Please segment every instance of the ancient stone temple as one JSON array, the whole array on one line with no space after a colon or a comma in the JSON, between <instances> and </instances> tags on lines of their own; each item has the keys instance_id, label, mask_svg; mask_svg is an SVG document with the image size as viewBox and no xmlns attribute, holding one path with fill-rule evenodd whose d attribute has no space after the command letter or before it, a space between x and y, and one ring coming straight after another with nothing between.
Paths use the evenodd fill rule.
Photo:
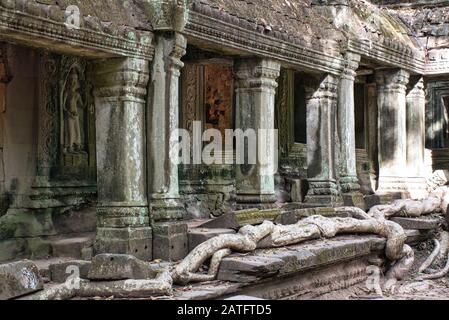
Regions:
<instances>
[{"instance_id":1,"label":"ancient stone temple","mask_svg":"<svg viewBox=\"0 0 449 320\"><path fill-rule=\"evenodd\" d=\"M429 196L429 186L447 180L442 172L449 169L449 1L288 0L57 0L0 0L0 262L67 257L87 261L100 254L128 254L144 261L179 261L200 243L218 234L234 234L240 227L269 220L287 225L309 215L338 216L337 207L348 206L368 210L373 206L407 198L422 200ZM227 140L228 130L273 130L277 136L264 139L266 156L276 161L277 171L260 164L237 163L236 147L256 148L244 140ZM232 280L232 259L222 262L222 280ZM188 133L190 143L178 136L180 129ZM214 161L204 161L203 154L212 152ZM375 247L376 241L366 240L367 246ZM175 162L179 155L186 161Z\"/></svg>"}]
</instances>

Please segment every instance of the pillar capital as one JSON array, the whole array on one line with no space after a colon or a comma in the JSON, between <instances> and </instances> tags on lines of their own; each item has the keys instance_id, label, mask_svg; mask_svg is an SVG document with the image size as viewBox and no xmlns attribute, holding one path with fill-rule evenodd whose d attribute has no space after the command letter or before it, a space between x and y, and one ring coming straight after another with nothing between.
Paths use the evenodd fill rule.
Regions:
<instances>
[{"instance_id":1,"label":"pillar capital","mask_svg":"<svg viewBox=\"0 0 449 320\"><path fill-rule=\"evenodd\" d=\"M358 69L361 58L362 57L358 54L350 52L347 52L345 56L345 66L342 72L341 77L342 79L346 79L352 81L354 81L356 76L356 70Z\"/></svg>"},{"instance_id":2,"label":"pillar capital","mask_svg":"<svg viewBox=\"0 0 449 320\"><path fill-rule=\"evenodd\" d=\"M378 86L378 90L385 90L389 91L394 90L405 91L407 85L409 81L410 76L409 72L402 69L379 69L375 71L376 77L376 82Z\"/></svg>"},{"instance_id":3,"label":"pillar capital","mask_svg":"<svg viewBox=\"0 0 449 320\"><path fill-rule=\"evenodd\" d=\"M331 74L327 74L323 76L311 76L305 80L305 91L307 100L318 99L329 99L332 101L336 100L338 90L339 78Z\"/></svg>"},{"instance_id":4,"label":"pillar capital","mask_svg":"<svg viewBox=\"0 0 449 320\"><path fill-rule=\"evenodd\" d=\"M236 73L237 84L238 88L259 88L264 87L268 89L274 90L278 87L277 80L280 74L280 63L274 60L268 59L251 59L241 59L237 60L236 67L237 72Z\"/></svg>"}]
</instances>

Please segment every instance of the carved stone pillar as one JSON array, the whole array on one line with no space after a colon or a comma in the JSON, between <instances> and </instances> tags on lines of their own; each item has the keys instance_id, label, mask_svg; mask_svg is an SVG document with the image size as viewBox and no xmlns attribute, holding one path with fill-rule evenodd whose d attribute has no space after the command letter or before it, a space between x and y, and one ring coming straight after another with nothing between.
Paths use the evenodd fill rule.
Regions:
<instances>
[{"instance_id":1,"label":"carved stone pillar","mask_svg":"<svg viewBox=\"0 0 449 320\"><path fill-rule=\"evenodd\" d=\"M132 254L139 258L147 260L152 259L152 231L149 224L148 206L146 189L145 146L145 101L149 76L149 61L132 58L115 58L96 62L93 67L96 114L97 171L98 193L98 219L95 249L96 253L109 253Z\"/></svg>"},{"instance_id":2,"label":"carved stone pillar","mask_svg":"<svg viewBox=\"0 0 449 320\"><path fill-rule=\"evenodd\" d=\"M420 198L425 196L426 182L424 168L425 136L425 100L424 81L422 77L420 77L409 84L411 88L406 98L406 131L407 147L406 151L408 190L412 197Z\"/></svg>"},{"instance_id":3,"label":"carved stone pillar","mask_svg":"<svg viewBox=\"0 0 449 320\"><path fill-rule=\"evenodd\" d=\"M319 79L312 77L307 79L306 88L307 110L307 130L308 180L309 188L308 193L305 199L307 203L333 206L342 204L342 198L336 180L336 138L336 120L337 98L338 79L332 75L326 75Z\"/></svg>"},{"instance_id":4,"label":"carved stone pillar","mask_svg":"<svg viewBox=\"0 0 449 320\"><path fill-rule=\"evenodd\" d=\"M168 260L180 260L188 253L187 242L187 225L182 222L184 215L184 208L180 203L178 179L178 165L170 158L170 154L177 154L178 138L175 134L179 126L179 84L180 70L184 65L180 59L186 52L186 38L178 33L158 33L155 40L155 55L153 60L149 94L149 104L147 120L147 138L149 196L151 217L153 225L153 257Z\"/></svg>"},{"instance_id":5,"label":"carved stone pillar","mask_svg":"<svg viewBox=\"0 0 449 320\"><path fill-rule=\"evenodd\" d=\"M378 188L377 192L401 192L405 190L404 178L406 175L407 164L406 160L407 156L406 149L407 144L406 131L406 87L409 80L409 73L403 70L393 69L385 69L376 71L376 79L378 91L378 115L379 119L378 126L379 175Z\"/></svg>"},{"instance_id":6,"label":"carved stone pillar","mask_svg":"<svg viewBox=\"0 0 449 320\"><path fill-rule=\"evenodd\" d=\"M338 134L340 146L339 159L339 181L345 205L364 206L363 197L360 191L360 186L358 181L356 165L355 125L354 100L354 83L358 66L360 59L360 55L351 53L347 53L347 64L340 79L338 90L338 107L337 120Z\"/></svg>"},{"instance_id":7,"label":"carved stone pillar","mask_svg":"<svg viewBox=\"0 0 449 320\"><path fill-rule=\"evenodd\" d=\"M240 129L244 132L249 129L253 129L256 136L260 133L259 129L266 129L270 132L274 131L275 99L275 91L277 87L277 79L280 73L280 65L278 62L271 60L252 58L254 59L241 59L236 62L236 129ZM267 139L265 147L267 147L263 155L258 154L264 158L263 160L259 156L255 162L251 163L249 154L245 159L245 163L238 166L236 171L237 191L237 199L238 207L242 208L258 206L262 207L270 207L276 200L274 186L274 169L268 165L269 161L275 161L275 152L277 152L274 139ZM250 152L250 147L246 141L245 152ZM262 145L258 142L257 149Z\"/></svg>"}]
</instances>

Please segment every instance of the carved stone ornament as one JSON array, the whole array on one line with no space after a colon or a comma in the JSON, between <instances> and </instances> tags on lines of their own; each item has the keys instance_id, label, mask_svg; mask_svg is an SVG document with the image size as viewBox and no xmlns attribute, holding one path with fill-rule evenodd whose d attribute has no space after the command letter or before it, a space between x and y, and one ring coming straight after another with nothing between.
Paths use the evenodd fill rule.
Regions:
<instances>
[{"instance_id":1,"label":"carved stone ornament","mask_svg":"<svg viewBox=\"0 0 449 320\"><path fill-rule=\"evenodd\" d=\"M147 14L153 26L154 30L167 31L182 31L186 25L187 17L186 0L147 0L143 2Z\"/></svg>"}]
</instances>

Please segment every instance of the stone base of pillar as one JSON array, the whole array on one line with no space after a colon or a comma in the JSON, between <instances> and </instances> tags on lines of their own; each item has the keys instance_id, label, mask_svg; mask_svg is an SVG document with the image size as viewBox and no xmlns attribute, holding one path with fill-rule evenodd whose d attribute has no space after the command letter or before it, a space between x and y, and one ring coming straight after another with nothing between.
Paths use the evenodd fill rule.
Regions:
<instances>
[{"instance_id":1,"label":"stone base of pillar","mask_svg":"<svg viewBox=\"0 0 449 320\"><path fill-rule=\"evenodd\" d=\"M402 196L402 198L408 198L421 199L427 197L426 186L426 179L421 177L384 177L380 176L379 179L379 187L376 192L381 194L396 193L400 193Z\"/></svg>"},{"instance_id":2,"label":"stone base of pillar","mask_svg":"<svg viewBox=\"0 0 449 320\"><path fill-rule=\"evenodd\" d=\"M339 206L343 205L343 198L338 190L337 185L334 181L314 181L308 180L309 186L308 193L305 198L305 203L310 204L314 204L322 206L328 206L332 207Z\"/></svg>"},{"instance_id":3,"label":"stone base of pillar","mask_svg":"<svg viewBox=\"0 0 449 320\"><path fill-rule=\"evenodd\" d=\"M252 208L262 209L260 210L275 208L276 204L277 197L273 194L237 194L236 199L236 210L242 210Z\"/></svg>"},{"instance_id":4,"label":"stone base of pillar","mask_svg":"<svg viewBox=\"0 0 449 320\"><path fill-rule=\"evenodd\" d=\"M405 177L405 181L407 192L409 197L413 199L423 199L428 197L427 182L426 178L422 177L407 177L406 179Z\"/></svg>"},{"instance_id":5,"label":"stone base of pillar","mask_svg":"<svg viewBox=\"0 0 449 320\"><path fill-rule=\"evenodd\" d=\"M179 198L150 198L150 204L149 206L152 218L152 220L157 221L166 220L164 221L175 220L180 220L184 218L185 208L181 204Z\"/></svg>"},{"instance_id":6,"label":"stone base of pillar","mask_svg":"<svg viewBox=\"0 0 449 320\"><path fill-rule=\"evenodd\" d=\"M95 254L107 253L120 254L126 254L133 255L142 260L148 261L152 260L152 229L149 227L127 227L121 228L99 227L97 231L94 247Z\"/></svg>"},{"instance_id":7,"label":"stone base of pillar","mask_svg":"<svg viewBox=\"0 0 449 320\"><path fill-rule=\"evenodd\" d=\"M168 261L177 261L183 259L188 253L188 237L187 233L188 229L187 224L181 221L171 221L169 222L157 222L153 224L153 258Z\"/></svg>"},{"instance_id":8,"label":"stone base of pillar","mask_svg":"<svg viewBox=\"0 0 449 320\"><path fill-rule=\"evenodd\" d=\"M363 194L359 192L353 192L351 193L344 193L342 194L343 202L345 206L354 206L362 209L365 210L365 203Z\"/></svg>"}]
</instances>

